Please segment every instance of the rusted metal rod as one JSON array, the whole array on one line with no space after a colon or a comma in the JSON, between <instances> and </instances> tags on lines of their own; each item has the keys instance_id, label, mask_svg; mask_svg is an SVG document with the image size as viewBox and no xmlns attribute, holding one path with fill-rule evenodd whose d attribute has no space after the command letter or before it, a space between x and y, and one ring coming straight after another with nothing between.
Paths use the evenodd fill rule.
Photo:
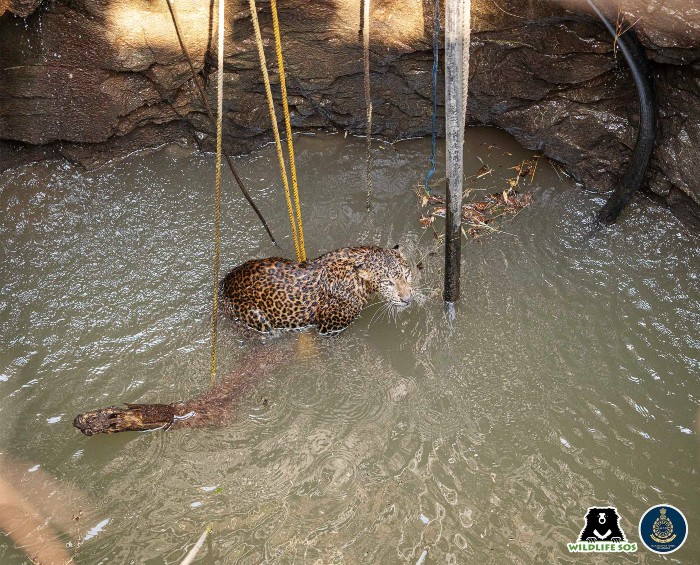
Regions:
<instances>
[{"instance_id":1,"label":"rusted metal rod","mask_svg":"<svg viewBox=\"0 0 700 565\"><path fill-rule=\"evenodd\" d=\"M449 179L447 179L446 190L446 218L445 241L445 267L444 290L444 300L449 303L453 303L458 300L460 293L461 244L461 203L462 187L460 182L457 190L453 190ZM457 213L454 212L454 201L457 201Z\"/></svg>"}]
</instances>

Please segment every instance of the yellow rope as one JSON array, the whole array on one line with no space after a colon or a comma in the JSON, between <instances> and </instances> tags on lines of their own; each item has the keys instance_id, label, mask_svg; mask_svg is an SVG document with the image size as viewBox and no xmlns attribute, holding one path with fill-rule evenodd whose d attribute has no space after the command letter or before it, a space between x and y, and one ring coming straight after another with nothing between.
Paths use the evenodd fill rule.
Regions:
<instances>
[{"instance_id":1,"label":"yellow rope","mask_svg":"<svg viewBox=\"0 0 700 565\"><path fill-rule=\"evenodd\" d=\"M372 108L370 84L369 34L370 28L370 0L363 0L363 27L362 31L363 37L363 53L364 75L364 92L366 108L366 179L367 197L366 206L368 211L370 210L372 189L372 181L371 177L372 159L371 149L372 135Z\"/></svg>"},{"instance_id":2,"label":"yellow rope","mask_svg":"<svg viewBox=\"0 0 700 565\"><path fill-rule=\"evenodd\" d=\"M284 159L279 131L276 116L269 77L258 18L255 0L249 0L258 53L265 86L269 112L273 131L285 195L297 260L302 262L305 258L305 252L300 245L304 235L299 236L298 232L301 228L301 219L298 195L298 189L294 186L297 213L299 222L299 229L298 231L291 199L290 189ZM276 35L280 32L276 26ZM287 141L291 144L291 135ZM294 176L296 174L294 168L292 168ZM286 104L286 95L284 99Z\"/></svg>"},{"instance_id":3,"label":"yellow rope","mask_svg":"<svg viewBox=\"0 0 700 565\"><path fill-rule=\"evenodd\" d=\"M280 78L281 98L284 112L291 177L298 230L299 244L301 255L300 261L306 261L305 244L298 188L296 167L290 116L288 105L285 74L276 0L271 0L271 7L279 74Z\"/></svg>"},{"instance_id":4,"label":"yellow rope","mask_svg":"<svg viewBox=\"0 0 700 565\"><path fill-rule=\"evenodd\" d=\"M214 234L214 265L213 288L212 328L211 349L211 379L212 385L216 378L217 327L218 311L218 293L220 253L220 218L222 147L223 105L223 69L224 47L224 0L218 0L218 65L217 116L216 172Z\"/></svg>"}]
</instances>

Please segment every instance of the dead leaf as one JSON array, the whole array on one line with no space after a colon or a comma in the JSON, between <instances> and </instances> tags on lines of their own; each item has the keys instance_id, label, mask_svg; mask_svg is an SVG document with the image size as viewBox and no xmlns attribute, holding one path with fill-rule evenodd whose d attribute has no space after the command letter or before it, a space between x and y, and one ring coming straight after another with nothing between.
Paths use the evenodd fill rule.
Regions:
<instances>
[{"instance_id":1,"label":"dead leaf","mask_svg":"<svg viewBox=\"0 0 700 565\"><path fill-rule=\"evenodd\" d=\"M435 217L431 215L432 216L421 216L420 220L419 221L420 225L424 228L427 228L433 224L435 220Z\"/></svg>"}]
</instances>

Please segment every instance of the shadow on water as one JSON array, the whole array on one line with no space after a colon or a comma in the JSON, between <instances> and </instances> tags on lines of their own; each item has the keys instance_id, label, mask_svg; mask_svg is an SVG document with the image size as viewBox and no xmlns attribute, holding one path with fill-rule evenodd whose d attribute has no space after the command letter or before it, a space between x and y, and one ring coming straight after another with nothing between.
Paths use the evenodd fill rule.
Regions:
<instances>
[{"instance_id":1,"label":"shadow on water","mask_svg":"<svg viewBox=\"0 0 700 565\"><path fill-rule=\"evenodd\" d=\"M648 507L665 501L682 509L691 524L698 522L696 416L698 397L700 243L684 234L670 214L637 198L617 226L588 238L590 219L604 198L572 189L544 160L521 188L534 191L534 202L495 232L463 245L462 296L451 328L446 322L441 292L443 258L433 230L442 231L442 219L424 229L414 187L424 179L430 141L412 140L376 148L373 213L365 213L364 142L333 136L300 137L296 147L309 256L348 244L403 245L423 267L419 284L426 300L394 320L381 315L379 303L370 307L339 337L324 340L311 331L252 346L224 322L220 328L219 373L234 373L257 350L274 351L275 369L253 377L222 427L86 438L71 427L73 414L117 401L154 402L194 398L209 384L209 321L213 157L173 148L131 158L88 174L61 164L41 164L0 176L0 324L4 346L0 354L0 451L48 471L66 485L86 491L105 526L77 549L77 562L179 562L208 521L216 528L201 563L307 562L415 562L426 546L433 562L550 562L569 559L565 543L576 540L588 505L616 505L628 537L635 541L637 520ZM473 177L486 163L493 172L467 181L474 197L505 189L513 168L531 155L495 129L469 129L465 172ZM279 254L232 185L224 187L222 273L248 258ZM293 256L272 150L268 148L237 160L240 170L289 257ZM7 538L0 538L0 561L11 565L24 560ZM700 546L694 537L676 554L681 562L695 562ZM619 562L643 561L642 553L616 556Z\"/></svg>"}]
</instances>

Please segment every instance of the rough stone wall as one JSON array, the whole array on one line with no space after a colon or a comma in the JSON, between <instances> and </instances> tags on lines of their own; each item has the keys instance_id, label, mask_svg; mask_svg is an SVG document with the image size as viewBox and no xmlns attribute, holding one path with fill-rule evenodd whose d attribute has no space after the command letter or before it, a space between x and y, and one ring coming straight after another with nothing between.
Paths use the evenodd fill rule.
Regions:
<instances>
[{"instance_id":1,"label":"rough stone wall","mask_svg":"<svg viewBox=\"0 0 700 565\"><path fill-rule=\"evenodd\" d=\"M0 167L60 155L89 166L135 149L193 135L204 149L212 146L209 126L178 45L165 0L0 0L0 39L0 141ZM542 150L592 190L608 191L623 170L635 141L638 114L635 87L620 55L615 57L611 38L578 0L473 0L469 122L504 127L527 147ZM646 186L688 222L699 221L700 185L692 167L700 158L700 13L688 0L621 1L621 10L636 27L652 61L660 113L657 146ZM279 5L293 123L297 129L332 128L362 134L364 127L362 56L358 35L360 0L280 0ZM430 133L432 44L432 2L427 0L372 0L371 55L374 133L390 140ZM270 128L247 1L228 2L225 71L225 144L230 153L246 152L270 140ZM215 3L205 0L173 0L196 70L213 80ZM268 2L257 1L274 89L277 82ZM213 102L215 81L209 79L208 94Z\"/></svg>"}]
</instances>

